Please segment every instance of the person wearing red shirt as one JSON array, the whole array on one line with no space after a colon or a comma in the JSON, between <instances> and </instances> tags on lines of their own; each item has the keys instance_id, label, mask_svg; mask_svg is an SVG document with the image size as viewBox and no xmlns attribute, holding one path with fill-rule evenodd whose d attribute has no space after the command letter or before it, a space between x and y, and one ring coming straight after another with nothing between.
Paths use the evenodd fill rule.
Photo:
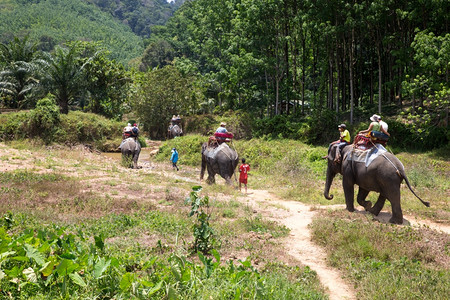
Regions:
<instances>
[{"instance_id":1,"label":"person wearing red shirt","mask_svg":"<svg viewBox=\"0 0 450 300\"><path fill-rule=\"evenodd\" d=\"M241 191L241 184L244 184L245 189L245 193L247 193L247 185L248 173L250 170L250 165L245 163L245 158L243 158L242 161L242 163L239 168L240 175L239 182L239 191Z\"/></svg>"}]
</instances>

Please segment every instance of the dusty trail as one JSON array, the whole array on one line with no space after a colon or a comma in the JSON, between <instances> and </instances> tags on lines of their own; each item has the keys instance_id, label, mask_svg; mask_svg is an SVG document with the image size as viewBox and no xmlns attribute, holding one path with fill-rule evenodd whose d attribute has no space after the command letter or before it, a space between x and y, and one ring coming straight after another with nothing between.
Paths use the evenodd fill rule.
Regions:
<instances>
[{"instance_id":1,"label":"dusty trail","mask_svg":"<svg viewBox=\"0 0 450 300\"><path fill-rule=\"evenodd\" d=\"M287 253L304 265L308 266L317 273L320 281L327 290L331 300L348 299L356 299L355 290L342 279L342 274L337 270L328 266L326 260L327 260L326 253L318 246L311 242L311 238L310 231L308 227L316 213L315 211L311 211L310 206L298 202L281 200L275 197L265 190L250 190L249 188L247 197L248 203L254 207L265 207L260 213L265 216L284 225L290 229L290 235L285 241L285 246Z\"/></svg>"}]
</instances>

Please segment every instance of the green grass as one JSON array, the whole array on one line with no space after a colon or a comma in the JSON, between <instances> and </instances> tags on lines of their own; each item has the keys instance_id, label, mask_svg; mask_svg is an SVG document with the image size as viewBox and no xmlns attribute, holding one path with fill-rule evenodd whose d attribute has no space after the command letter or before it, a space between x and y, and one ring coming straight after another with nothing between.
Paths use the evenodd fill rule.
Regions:
<instances>
[{"instance_id":1,"label":"green grass","mask_svg":"<svg viewBox=\"0 0 450 300\"><path fill-rule=\"evenodd\" d=\"M450 277L448 270L450 240L447 234L434 232L428 229L415 230L410 227L403 227L374 223L363 216L359 217L352 215L352 221L341 212L334 212L315 219L311 227L313 240L326 249L328 253L330 264L344 271L357 288L358 294L358 299L445 299L450 291L448 284Z\"/></svg>"}]
</instances>

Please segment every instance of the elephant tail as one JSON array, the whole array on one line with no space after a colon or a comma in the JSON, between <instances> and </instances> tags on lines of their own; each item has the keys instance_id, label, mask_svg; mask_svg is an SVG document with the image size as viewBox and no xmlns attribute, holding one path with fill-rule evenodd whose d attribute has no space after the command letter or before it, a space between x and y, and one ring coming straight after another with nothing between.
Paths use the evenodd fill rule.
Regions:
<instances>
[{"instance_id":1,"label":"elephant tail","mask_svg":"<svg viewBox=\"0 0 450 300\"><path fill-rule=\"evenodd\" d=\"M403 172L405 171L401 172L400 176L404 179L408 187L413 194L427 207L430 207L430 202L423 201L414 191L411 186L407 178L405 173Z\"/></svg>"}]
</instances>

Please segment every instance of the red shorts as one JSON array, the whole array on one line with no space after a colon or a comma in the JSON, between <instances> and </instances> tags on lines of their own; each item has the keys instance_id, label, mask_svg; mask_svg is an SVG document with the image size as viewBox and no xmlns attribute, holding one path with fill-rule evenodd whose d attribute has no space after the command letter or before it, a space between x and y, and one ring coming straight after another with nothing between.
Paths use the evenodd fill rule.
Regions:
<instances>
[{"instance_id":1,"label":"red shorts","mask_svg":"<svg viewBox=\"0 0 450 300\"><path fill-rule=\"evenodd\" d=\"M239 178L239 182L245 184L247 184L247 178Z\"/></svg>"}]
</instances>

